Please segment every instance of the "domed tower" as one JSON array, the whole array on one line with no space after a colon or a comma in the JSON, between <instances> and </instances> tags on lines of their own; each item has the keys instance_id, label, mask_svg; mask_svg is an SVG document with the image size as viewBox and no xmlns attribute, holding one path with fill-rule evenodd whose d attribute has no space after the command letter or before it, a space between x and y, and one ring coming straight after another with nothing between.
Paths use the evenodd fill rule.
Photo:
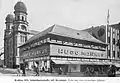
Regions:
<instances>
[{"instance_id":1,"label":"domed tower","mask_svg":"<svg viewBox=\"0 0 120 83\"><path fill-rule=\"evenodd\" d=\"M20 23L28 25L27 18L27 9L24 3L20 1L19 2L18 1L14 7L15 12L14 10L15 17L15 23Z\"/></svg>"},{"instance_id":2,"label":"domed tower","mask_svg":"<svg viewBox=\"0 0 120 83\"><path fill-rule=\"evenodd\" d=\"M23 44L26 42L24 41L27 41L28 32L28 28L27 15L27 9L24 3L20 1L19 1L15 4L14 9L15 19L13 24L14 24L12 28L13 32L12 36L13 34L13 54L14 52L13 57L13 68L14 68L18 65L20 65L20 62L19 49L18 47Z\"/></svg>"},{"instance_id":3,"label":"domed tower","mask_svg":"<svg viewBox=\"0 0 120 83\"><path fill-rule=\"evenodd\" d=\"M13 26L14 16L12 14L8 14L6 17L5 22L6 20L5 25L6 23L6 28L4 34L4 66L5 64L8 68L9 66L9 62L10 64L9 59L9 48L10 42L9 44L10 41L12 28Z\"/></svg>"},{"instance_id":4,"label":"domed tower","mask_svg":"<svg viewBox=\"0 0 120 83\"><path fill-rule=\"evenodd\" d=\"M28 28L27 15L27 9L24 3L20 1L18 1L14 7L14 11L15 17L13 31L16 32L17 32L17 34L18 38L16 39L20 40L16 42L20 44L26 43L25 42L27 39L28 32Z\"/></svg>"},{"instance_id":5,"label":"domed tower","mask_svg":"<svg viewBox=\"0 0 120 83\"><path fill-rule=\"evenodd\" d=\"M9 34L11 31L13 25L14 17L12 14L8 14L5 20L6 20L5 25L6 23L5 35L9 35Z\"/></svg>"}]
</instances>

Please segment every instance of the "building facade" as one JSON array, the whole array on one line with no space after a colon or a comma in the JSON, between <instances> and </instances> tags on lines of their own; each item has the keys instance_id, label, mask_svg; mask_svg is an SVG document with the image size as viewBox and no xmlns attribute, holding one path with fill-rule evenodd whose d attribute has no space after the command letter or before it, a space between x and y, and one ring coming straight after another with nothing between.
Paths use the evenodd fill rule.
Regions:
<instances>
[{"instance_id":1,"label":"building facade","mask_svg":"<svg viewBox=\"0 0 120 83\"><path fill-rule=\"evenodd\" d=\"M87 29L84 31L87 31L96 38L102 41L107 43L108 45L108 46L106 50L108 59L111 59L112 62L116 64L116 66L120 65L120 23L116 24L113 24L105 26L105 25L93 27Z\"/></svg>"},{"instance_id":2,"label":"building facade","mask_svg":"<svg viewBox=\"0 0 120 83\"><path fill-rule=\"evenodd\" d=\"M5 20L6 20L5 25L6 23L6 28L4 34L4 65L5 65L10 68L16 68L19 64L19 49L18 47L23 44L25 43L25 42L29 37L29 35L34 35L34 33L33 33L28 29L27 14L27 9L24 3L20 1L19 2L18 1L14 7L14 15L8 14Z\"/></svg>"},{"instance_id":3,"label":"building facade","mask_svg":"<svg viewBox=\"0 0 120 83\"><path fill-rule=\"evenodd\" d=\"M59 69L62 68L63 72L85 72L89 66L90 69L94 69L97 72L106 72L107 68L111 63L109 59L107 58L106 51L105 52L107 44L104 43L98 40L89 34L88 32L76 30L74 29L58 25L54 25L52 26L45 30L32 37L28 40L27 39L26 43L20 46L20 59L22 65L23 61L25 62L27 68L32 69L33 66L38 66L40 70L40 71L55 72L59 72Z\"/></svg>"}]
</instances>

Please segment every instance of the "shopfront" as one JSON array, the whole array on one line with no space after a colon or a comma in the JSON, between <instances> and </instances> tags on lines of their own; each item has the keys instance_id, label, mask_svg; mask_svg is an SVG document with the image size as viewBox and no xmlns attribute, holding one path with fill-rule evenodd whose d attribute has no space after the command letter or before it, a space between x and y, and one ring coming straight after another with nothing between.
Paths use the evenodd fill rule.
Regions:
<instances>
[{"instance_id":1,"label":"shopfront","mask_svg":"<svg viewBox=\"0 0 120 83\"><path fill-rule=\"evenodd\" d=\"M38 69L42 70L44 67L45 72L46 70L47 72L50 67L49 63L50 65L50 61L49 57L50 59L49 54L49 46L47 45L43 45L45 46L36 47L38 48L33 48L29 50L21 52L21 57L20 61L21 59L21 63L24 59L26 64L27 62L27 68L31 70L33 70L33 66L36 66L40 68Z\"/></svg>"},{"instance_id":2,"label":"shopfront","mask_svg":"<svg viewBox=\"0 0 120 83\"><path fill-rule=\"evenodd\" d=\"M82 48L70 47L66 46L54 45L50 45L50 54L51 60L54 64L55 66L52 67L55 68L56 67L61 68L59 67L63 68L63 70L66 70L68 72L85 72L88 67L90 68L94 68L94 70L99 71L101 71L102 69L103 73L106 71L107 71L107 67L111 64L113 64L109 61L111 60L108 60L106 56L106 52L105 51L95 50ZM67 69L64 69L65 67Z\"/></svg>"}]
</instances>

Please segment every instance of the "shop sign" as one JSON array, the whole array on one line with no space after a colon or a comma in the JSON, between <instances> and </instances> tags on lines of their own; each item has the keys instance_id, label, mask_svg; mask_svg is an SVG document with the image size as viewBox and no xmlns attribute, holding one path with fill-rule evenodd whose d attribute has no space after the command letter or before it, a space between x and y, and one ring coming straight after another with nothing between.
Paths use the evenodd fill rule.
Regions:
<instances>
[{"instance_id":1,"label":"shop sign","mask_svg":"<svg viewBox=\"0 0 120 83\"><path fill-rule=\"evenodd\" d=\"M89 49L79 48L74 47L62 46L54 45L50 45L50 55L54 56L52 55L66 56L80 57L94 58L107 58L106 51L96 50Z\"/></svg>"},{"instance_id":2,"label":"shop sign","mask_svg":"<svg viewBox=\"0 0 120 83\"><path fill-rule=\"evenodd\" d=\"M31 50L25 51L20 55L24 58L36 57L44 55L48 55L48 48L41 48L43 49L39 48L36 48Z\"/></svg>"}]
</instances>

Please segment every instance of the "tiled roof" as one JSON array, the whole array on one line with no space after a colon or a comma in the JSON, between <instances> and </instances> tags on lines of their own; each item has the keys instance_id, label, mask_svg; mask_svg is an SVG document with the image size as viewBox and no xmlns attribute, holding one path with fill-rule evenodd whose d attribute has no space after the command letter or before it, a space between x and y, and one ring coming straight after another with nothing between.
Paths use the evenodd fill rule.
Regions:
<instances>
[{"instance_id":1,"label":"tiled roof","mask_svg":"<svg viewBox=\"0 0 120 83\"><path fill-rule=\"evenodd\" d=\"M30 42L43 36L47 34L60 35L61 36L68 37L72 38L85 40L99 43L106 44L104 43L99 40L95 38L87 32L85 31L76 30L71 28L66 27L59 25L55 25L57 24L54 25L43 31L30 38L31 39L27 40L25 44Z\"/></svg>"}]
</instances>

